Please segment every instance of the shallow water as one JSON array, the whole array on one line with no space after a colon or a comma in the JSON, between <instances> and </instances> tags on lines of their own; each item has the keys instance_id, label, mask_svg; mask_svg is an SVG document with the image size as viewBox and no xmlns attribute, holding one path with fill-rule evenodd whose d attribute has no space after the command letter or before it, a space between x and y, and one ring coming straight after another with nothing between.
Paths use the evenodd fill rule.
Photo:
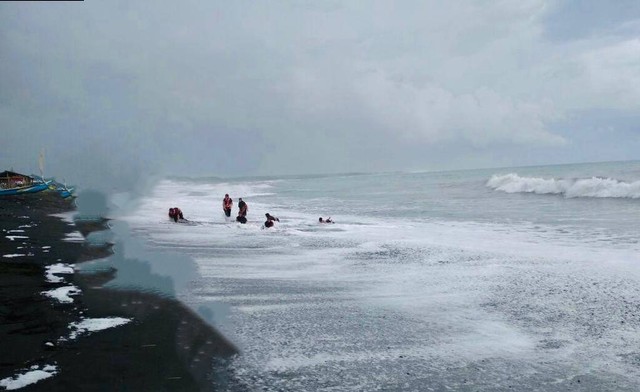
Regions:
<instances>
[{"instance_id":1,"label":"shallow water","mask_svg":"<svg viewBox=\"0 0 640 392\"><path fill-rule=\"evenodd\" d=\"M640 386L640 237L636 229L640 208L640 162L625 162L434 173L399 173L228 180L176 179L161 181L133 212L123 217L152 250L169 250L190 256L197 264L198 276L179 289L178 296L195 309L206 303L224 304L222 315L213 318L218 328L243 350L229 365L233 375L221 389L238 390L515 390L638 390ZM226 192L235 199L242 197L249 205L248 225L225 221L220 202ZM190 223L175 224L166 217L168 207L180 206ZM262 229L265 211L281 218L274 229ZM337 223L330 225L317 224L318 216L331 216Z\"/></svg>"}]
</instances>

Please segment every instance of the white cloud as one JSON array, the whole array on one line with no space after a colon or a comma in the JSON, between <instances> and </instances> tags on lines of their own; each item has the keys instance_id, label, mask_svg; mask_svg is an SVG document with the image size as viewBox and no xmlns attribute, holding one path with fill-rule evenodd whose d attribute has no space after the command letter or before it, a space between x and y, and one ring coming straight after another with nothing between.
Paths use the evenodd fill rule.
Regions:
<instances>
[{"instance_id":1,"label":"white cloud","mask_svg":"<svg viewBox=\"0 0 640 392\"><path fill-rule=\"evenodd\" d=\"M464 141L483 146L496 142L504 143L556 145L564 143L564 139L547 130L545 124L559 118L552 107L540 103L519 101L503 96L491 89L480 88L470 93L456 95L443 88L435 86L416 87L391 81L383 75L376 73L359 81L358 86L362 99L377 122L383 124L386 130L420 141L433 143L441 141Z\"/></svg>"},{"instance_id":2,"label":"white cloud","mask_svg":"<svg viewBox=\"0 0 640 392\"><path fill-rule=\"evenodd\" d=\"M610 45L593 49L580 56L585 68L586 89L595 97L593 104L604 108L612 108L632 110L640 110L640 39L636 38L619 42L615 42Z\"/></svg>"}]
</instances>

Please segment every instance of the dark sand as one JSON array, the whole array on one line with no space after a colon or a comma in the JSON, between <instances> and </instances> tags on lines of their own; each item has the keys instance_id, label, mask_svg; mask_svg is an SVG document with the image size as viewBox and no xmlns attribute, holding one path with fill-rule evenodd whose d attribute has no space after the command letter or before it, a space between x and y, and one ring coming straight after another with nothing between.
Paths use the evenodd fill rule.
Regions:
<instances>
[{"instance_id":1,"label":"dark sand","mask_svg":"<svg viewBox=\"0 0 640 392\"><path fill-rule=\"evenodd\" d=\"M77 264L85 261L108 256L111 252L109 245L91 246L85 243L61 241L68 232L79 231L85 236L93 231L109 228L107 219L73 225L49 214L73 210L74 204L52 192L43 192L36 194L0 198L0 255L28 254L24 257L0 258L0 380L24 373L33 365L57 365L58 374L21 390L72 391L180 391L215 390L217 385L224 385L227 376L224 364L226 359L237 353L236 348L192 311L177 301L148 293L107 289L102 287L116 272L64 275L65 283L50 283L45 280L45 266L58 263ZM74 340L60 341L70 333L69 324L85 318L97 318L120 317L134 319L128 324L79 336ZM74 284L82 290L72 304L62 304L40 293L67 284ZM7 239L10 235L29 236L25 238ZM9 233L9 230L25 230L21 232ZM47 253L43 246L51 246ZM25 224L32 227L17 228Z\"/></svg>"}]
</instances>

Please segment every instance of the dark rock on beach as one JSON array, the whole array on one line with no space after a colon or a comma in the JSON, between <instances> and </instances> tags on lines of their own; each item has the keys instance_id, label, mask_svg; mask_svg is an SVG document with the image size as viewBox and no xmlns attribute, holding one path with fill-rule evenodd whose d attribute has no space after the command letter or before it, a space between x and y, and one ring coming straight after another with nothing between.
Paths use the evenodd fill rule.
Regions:
<instances>
[{"instance_id":1,"label":"dark rock on beach","mask_svg":"<svg viewBox=\"0 0 640 392\"><path fill-rule=\"evenodd\" d=\"M168 391L215 390L226 370L214 367L238 352L234 346L186 306L176 300L151 293L131 290L117 290L104 287L118 272L113 269L90 274L82 273L63 275L65 282L50 282L45 277L47 266L60 263L77 265L86 261L107 257L112 253L112 243L91 244L81 240L63 240L72 233L79 232L85 237L91 233L109 229L108 221L105 217L71 223L51 214L73 211L74 201L60 198L56 193L43 192L36 194L0 198L0 310L0 380L11 380L35 367L42 368L46 365L55 365L55 375L26 386L23 390L69 391L73 390L92 391ZM70 325L84 319L116 318L132 320L126 324L69 338L72 331ZM69 303L61 303L42 294L46 291L74 284L81 292Z\"/></svg>"}]
</instances>

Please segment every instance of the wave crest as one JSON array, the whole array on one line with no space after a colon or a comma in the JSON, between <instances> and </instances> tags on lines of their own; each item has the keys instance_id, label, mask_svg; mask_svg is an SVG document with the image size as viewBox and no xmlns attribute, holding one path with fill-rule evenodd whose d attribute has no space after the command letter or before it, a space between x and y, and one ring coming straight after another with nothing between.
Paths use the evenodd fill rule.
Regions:
<instances>
[{"instance_id":1,"label":"wave crest","mask_svg":"<svg viewBox=\"0 0 640 392\"><path fill-rule=\"evenodd\" d=\"M487 181L486 186L490 188L508 193L562 194L567 198L589 197L600 198L628 198L635 199L640 198L640 181L631 182L631 183L609 178L600 178L596 177L580 179L548 179L536 177L521 177L513 172L505 175L494 175Z\"/></svg>"}]
</instances>

